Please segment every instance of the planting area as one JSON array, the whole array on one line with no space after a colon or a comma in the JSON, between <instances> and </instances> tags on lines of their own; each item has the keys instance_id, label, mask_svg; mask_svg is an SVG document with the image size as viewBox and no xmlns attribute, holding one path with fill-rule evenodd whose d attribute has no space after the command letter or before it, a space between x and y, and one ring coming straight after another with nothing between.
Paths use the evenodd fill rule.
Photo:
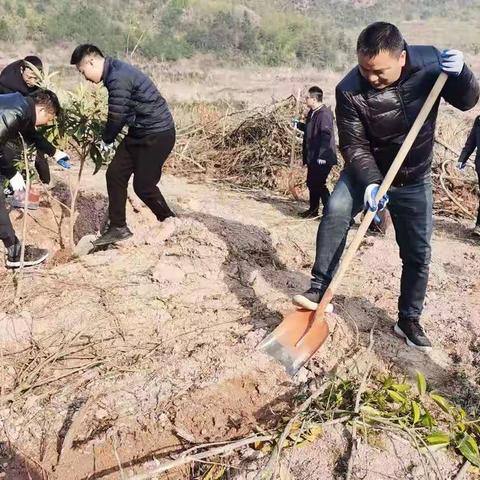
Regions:
<instances>
[{"instance_id":1,"label":"planting area","mask_svg":"<svg viewBox=\"0 0 480 480\"><path fill-rule=\"evenodd\" d=\"M282 478L313 479L359 478L454 479L475 447L459 446L458 421L452 421L453 404L465 409L465 428L475 437L474 425L480 392L480 308L479 241L470 235L477 196L472 170L460 177L451 166L470 122L446 110L439 122L435 161L435 225L430 285L423 322L435 346L429 355L412 351L393 334L401 266L392 228L384 235L368 235L335 300L335 312L329 316L331 338L293 380L272 358L258 351L257 346L291 308L290 297L308 287L318 220L300 220L296 214L304 208L303 170L299 164L300 142L293 139L289 121L296 109L295 98L287 97L258 108L253 103L234 108L217 102L178 109L179 142L160 187L179 217L159 224L131 191L126 215L135 237L115 247L89 254L88 241L103 227L107 203L104 170L92 177L93 166L87 161L79 190L71 243L70 186L76 184L78 162L72 172L54 171L54 184L43 194L39 209L28 214L28 240L51 250L49 264L16 275L0 269L0 474L9 479L98 479L137 478L249 480L267 478L272 458ZM292 424L278 460L273 448L298 407L316 390L318 395ZM446 433L452 448L425 452L420 441L439 430ZM225 456L223 451L182 463L182 454L198 455L212 448L228 449L229 442L260 437ZM440 392L448 401L448 416L430 394ZM11 213L17 231L23 230L23 211ZM416 386L418 370L426 377L429 393ZM463 478L476 478L478 471L466 465ZM438 425L425 426L427 412ZM291 147L296 150L292 169ZM418 419L413 402L419 405Z\"/></svg>"}]
</instances>

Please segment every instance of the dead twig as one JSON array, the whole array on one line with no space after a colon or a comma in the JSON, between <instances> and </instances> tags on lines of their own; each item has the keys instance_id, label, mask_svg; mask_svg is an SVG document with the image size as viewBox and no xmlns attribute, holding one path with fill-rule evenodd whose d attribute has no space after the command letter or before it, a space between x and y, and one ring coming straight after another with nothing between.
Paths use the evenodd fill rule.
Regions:
<instances>
[{"instance_id":1,"label":"dead twig","mask_svg":"<svg viewBox=\"0 0 480 480\"><path fill-rule=\"evenodd\" d=\"M163 464L151 470L151 471L130 477L130 480L146 480L154 478L156 475L181 466L201 460L224 454L229 453L249 445L259 442L265 442L270 441L276 436L272 434L273 435L258 435L235 441L220 447L213 448L195 455L191 455L180 457L175 460Z\"/></svg>"}]
</instances>

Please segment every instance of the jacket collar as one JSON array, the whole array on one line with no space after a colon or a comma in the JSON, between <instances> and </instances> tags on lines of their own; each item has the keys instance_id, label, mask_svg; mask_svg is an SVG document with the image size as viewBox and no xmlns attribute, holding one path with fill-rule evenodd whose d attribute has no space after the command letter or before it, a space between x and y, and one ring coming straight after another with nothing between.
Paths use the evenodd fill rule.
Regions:
<instances>
[{"instance_id":1,"label":"jacket collar","mask_svg":"<svg viewBox=\"0 0 480 480\"><path fill-rule=\"evenodd\" d=\"M36 111L35 104L32 98L27 96L25 99L28 105L28 109L30 121L33 127L35 127L36 123Z\"/></svg>"},{"instance_id":2,"label":"jacket collar","mask_svg":"<svg viewBox=\"0 0 480 480\"><path fill-rule=\"evenodd\" d=\"M110 72L113 59L110 57L105 57L104 66L101 80L105 83L106 80L108 80L108 76Z\"/></svg>"}]
</instances>

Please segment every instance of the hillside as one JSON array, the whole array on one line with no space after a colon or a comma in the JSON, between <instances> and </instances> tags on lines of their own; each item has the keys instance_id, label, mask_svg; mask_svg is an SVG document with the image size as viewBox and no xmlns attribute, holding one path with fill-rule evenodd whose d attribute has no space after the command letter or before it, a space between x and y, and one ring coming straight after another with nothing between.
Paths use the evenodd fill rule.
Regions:
<instances>
[{"instance_id":1,"label":"hillside","mask_svg":"<svg viewBox=\"0 0 480 480\"><path fill-rule=\"evenodd\" d=\"M381 19L393 21L400 25L411 42L433 42L443 46L454 45L473 55L479 53L475 35L480 15L480 2L476 0L449 0L442 2L437 0L406 2L386 2L351 0L274 0L268 3L257 0L247 0L241 3L225 0L193 0L143 1L109 0L101 3L90 0L72 3L65 0L6 0L0 3L0 41L4 43L4 52L29 43L35 51L49 50L52 46L69 45L80 42L95 42L110 54L134 53L146 58L172 61L207 52L223 62L239 64L252 62L267 65L310 65L316 67L342 70L352 62L354 42L359 31L370 22Z\"/></svg>"}]
</instances>

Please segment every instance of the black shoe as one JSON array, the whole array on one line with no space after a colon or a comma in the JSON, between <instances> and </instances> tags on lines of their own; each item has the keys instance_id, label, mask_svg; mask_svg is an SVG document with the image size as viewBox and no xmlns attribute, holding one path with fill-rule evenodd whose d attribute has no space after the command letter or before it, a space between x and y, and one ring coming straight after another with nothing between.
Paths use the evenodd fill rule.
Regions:
<instances>
[{"instance_id":1,"label":"black shoe","mask_svg":"<svg viewBox=\"0 0 480 480\"><path fill-rule=\"evenodd\" d=\"M295 295L292 300L293 304L301 308L314 311L317 309L320 302L324 294L324 290L317 288L312 287L308 290L302 294ZM329 313L333 312L333 305L329 303L325 312Z\"/></svg>"},{"instance_id":2,"label":"black shoe","mask_svg":"<svg viewBox=\"0 0 480 480\"><path fill-rule=\"evenodd\" d=\"M319 216L318 209L314 210L310 209L306 210L306 211L299 213L299 217L307 219L311 218L315 218Z\"/></svg>"},{"instance_id":3,"label":"black shoe","mask_svg":"<svg viewBox=\"0 0 480 480\"><path fill-rule=\"evenodd\" d=\"M177 215L172 211L170 211L170 213L166 215L161 217L157 217L158 221L161 222L165 221L166 219L176 217Z\"/></svg>"},{"instance_id":4,"label":"black shoe","mask_svg":"<svg viewBox=\"0 0 480 480\"><path fill-rule=\"evenodd\" d=\"M419 322L419 319L399 319L399 321L395 324L394 328L394 332L401 337L405 339L406 343L410 346L424 351L427 351L431 349L432 345L430 341L427 337L422 327Z\"/></svg>"},{"instance_id":5,"label":"black shoe","mask_svg":"<svg viewBox=\"0 0 480 480\"><path fill-rule=\"evenodd\" d=\"M94 241L92 243L95 247L108 245L130 238L133 234L127 226L122 227L118 227L110 226L104 234Z\"/></svg>"},{"instance_id":6,"label":"black shoe","mask_svg":"<svg viewBox=\"0 0 480 480\"><path fill-rule=\"evenodd\" d=\"M43 249L35 247L30 245L26 245L25 248L23 266L26 267L37 265L43 262L48 256L48 250ZM9 268L19 268L21 265L21 245L18 243L7 248L6 267Z\"/></svg>"}]
</instances>

